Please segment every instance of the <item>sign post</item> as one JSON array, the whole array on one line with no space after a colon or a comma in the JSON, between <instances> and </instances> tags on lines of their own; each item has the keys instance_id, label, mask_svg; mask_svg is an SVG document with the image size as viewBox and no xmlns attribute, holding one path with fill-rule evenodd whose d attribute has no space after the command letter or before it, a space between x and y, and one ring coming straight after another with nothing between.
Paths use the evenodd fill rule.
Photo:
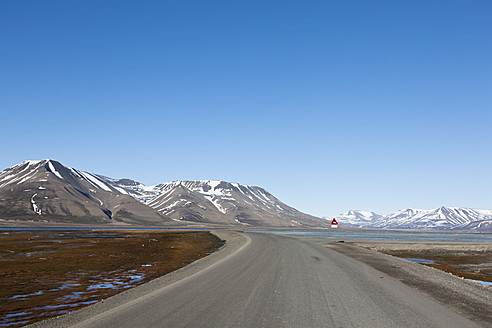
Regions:
<instances>
[{"instance_id":1,"label":"sign post","mask_svg":"<svg viewBox=\"0 0 492 328\"><path fill-rule=\"evenodd\" d=\"M338 228L338 223L336 219L334 217L333 220L331 222L331 228Z\"/></svg>"}]
</instances>

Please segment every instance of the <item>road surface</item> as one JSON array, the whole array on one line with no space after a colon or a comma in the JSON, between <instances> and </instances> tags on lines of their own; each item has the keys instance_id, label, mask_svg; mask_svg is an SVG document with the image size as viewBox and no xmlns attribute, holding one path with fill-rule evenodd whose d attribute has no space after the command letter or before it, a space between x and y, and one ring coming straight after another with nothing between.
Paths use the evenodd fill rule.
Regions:
<instances>
[{"instance_id":1,"label":"road surface","mask_svg":"<svg viewBox=\"0 0 492 328\"><path fill-rule=\"evenodd\" d=\"M478 327L474 323L420 292L367 265L318 244L301 239L275 235L249 233L250 242L240 250L219 263L187 278L99 314L87 318L73 327L270 327L461 327Z\"/></svg>"}]
</instances>

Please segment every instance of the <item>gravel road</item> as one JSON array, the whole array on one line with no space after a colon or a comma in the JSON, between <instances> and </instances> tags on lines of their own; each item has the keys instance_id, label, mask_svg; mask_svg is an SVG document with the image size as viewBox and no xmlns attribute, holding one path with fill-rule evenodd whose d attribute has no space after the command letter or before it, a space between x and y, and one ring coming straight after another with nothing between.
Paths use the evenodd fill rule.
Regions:
<instances>
[{"instance_id":1,"label":"gravel road","mask_svg":"<svg viewBox=\"0 0 492 328\"><path fill-rule=\"evenodd\" d=\"M181 270L71 314L32 325L39 327L303 327L489 327L492 321L485 316L475 316L455 304L448 305L445 299L435 298L433 294L393 277L392 272L378 269L356 257L371 256L376 264L378 256L386 260L385 265L399 266L385 255L361 249L361 254L355 247L331 245L315 240L275 235L250 233L240 234L230 233L221 237L228 240L229 246ZM485 298L482 303L491 305L490 299ZM432 286L439 286L439 276ZM409 263L417 268L419 264ZM485 297L491 293L485 290Z\"/></svg>"}]
</instances>

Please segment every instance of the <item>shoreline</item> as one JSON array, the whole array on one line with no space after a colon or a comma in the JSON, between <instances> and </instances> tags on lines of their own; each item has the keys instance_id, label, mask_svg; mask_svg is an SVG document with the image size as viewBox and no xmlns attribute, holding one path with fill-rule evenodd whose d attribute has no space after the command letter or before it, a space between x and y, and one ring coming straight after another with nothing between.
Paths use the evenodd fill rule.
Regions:
<instances>
[{"instance_id":1,"label":"shoreline","mask_svg":"<svg viewBox=\"0 0 492 328\"><path fill-rule=\"evenodd\" d=\"M176 224L170 223L159 225L137 225L117 223L99 224L85 224L57 222L21 221L4 219L0 219L0 230L12 228L15 229L24 229L33 228L38 230L43 228L50 229L74 228L79 229L102 229L115 230L120 229L125 230L130 229L141 230L150 230L154 229L159 230L171 229L169 230L182 229L187 230L191 229L208 230L225 230L250 232L263 231L335 231L330 227L302 227L280 226L276 227L266 226L255 226L233 225L216 223ZM416 233L467 234L492 234L492 231L485 231L449 230L430 230L408 229L391 229L363 228L340 225L337 230L357 231L385 232Z\"/></svg>"}]
</instances>

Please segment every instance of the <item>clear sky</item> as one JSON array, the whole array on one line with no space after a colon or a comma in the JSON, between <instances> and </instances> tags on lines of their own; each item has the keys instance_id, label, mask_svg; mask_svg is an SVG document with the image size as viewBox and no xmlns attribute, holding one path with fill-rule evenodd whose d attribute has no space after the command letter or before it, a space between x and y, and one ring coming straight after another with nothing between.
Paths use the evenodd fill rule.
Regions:
<instances>
[{"instance_id":1,"label":"clear sky","mask_svg":"<svg viewBox=\"0 0 492 328\"><path fill-rule=\"evenodd\" d=\"M177 1L36 1L1 0L0 5L0 170L25 160L51 158L67 166L116 178L128 177L149 185L177 179L218 179L263 187L286 203L312 215L331 216L353 209L369 210L387 214L402 208L434 208L448 205L492 210L492 2L488 0L288 1Z\"/></svg>"}]
</instances>

